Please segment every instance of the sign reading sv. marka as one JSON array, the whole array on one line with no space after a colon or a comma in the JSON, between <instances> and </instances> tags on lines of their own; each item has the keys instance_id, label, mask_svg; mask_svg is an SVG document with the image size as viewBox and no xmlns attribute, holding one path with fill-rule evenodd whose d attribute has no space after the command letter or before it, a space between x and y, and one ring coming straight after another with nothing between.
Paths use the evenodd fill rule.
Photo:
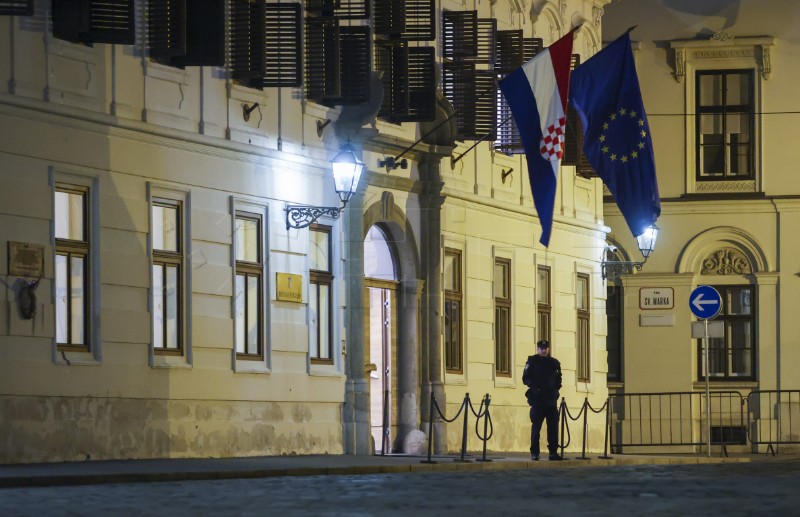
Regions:
<instances>
[{"instance_id":1,"label":"sign reading sv. marka","mask_svg":"<svg viewBox=\"0 0 800 517\"><path fill-rule=\"evenodd\" d=\"M674 308L674 292L673 288L667 287L661 287L657 288L640 288L640 301L639 308L643 310L668 309Z\"/></svg>"}]
</instances>

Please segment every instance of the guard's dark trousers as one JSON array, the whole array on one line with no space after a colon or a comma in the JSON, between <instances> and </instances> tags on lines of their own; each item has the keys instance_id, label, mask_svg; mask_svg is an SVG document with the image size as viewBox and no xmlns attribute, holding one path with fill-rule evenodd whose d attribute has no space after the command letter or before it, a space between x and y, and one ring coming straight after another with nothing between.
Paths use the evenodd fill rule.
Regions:
<instances>
[{"instance_id":1,"label":"guard's dark trousers","mask_svg":"<svg viewBox=\"0 0 800 517\"><path fill-rule=\"evenodd\" d=\"M547 438L549 454L558 454L558 409L555 405L540 404L536 404L530 408L530 418L532 423L531 430L531 442L530 453L537 455L540 453L540 433L543 421L547 420Z\"/></svg>"}]
</instances>

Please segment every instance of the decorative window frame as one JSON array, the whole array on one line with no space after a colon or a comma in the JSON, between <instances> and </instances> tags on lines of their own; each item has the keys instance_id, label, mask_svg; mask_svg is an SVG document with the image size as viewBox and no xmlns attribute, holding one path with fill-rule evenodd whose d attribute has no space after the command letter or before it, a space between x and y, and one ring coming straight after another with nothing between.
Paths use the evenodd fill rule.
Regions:
<instances>
[{"instance_id":1,"label":"decorative window frame","mask_svg":"<svg viewBox=\"0 0 800 517\"><path fill-rule=\"evenodd\" d=\"M726 194L757 193L762 191L762 144L761 139L762 81L770 79L772 71L771 50L776 38L767 36L735 38L723 31L716 34L709 40L671 40L670 45L674 52L674 76L676 81L685 83L684 93L686 110L685 125L685 178L687 194ZM696 120L696 71L737 70L754 70L753 101L755 111L753 141L753 159L754 175L753 179L734 181L696 181L697 158L697 151L695 125Z\"/></svg>"},{"instance_id":2,"label":"decorative window frame","mask_svg":"<svg viewBox=\"0 0 800 517\"><path fill-rule=\"evenodd\" d=\"M148 293L147 297L150 329L150 341L148 349L150 368L193 368L192 331L192 293L191 202L190 190L152 182L147 182L148 235ZM182 353L180 355L156 353L153 345L154 337L152 292L153 288L153 209L154 201L160 199L175 201L181 204L181 242L183 249L181 308Z\"/></svg>"},{"instance_id":3,"label":"decorative window frame","mask_svg":"<svg viewBox=\"0 0 800 517\"><path fill-rule=\"evenodd\" d=\"M492 314L492 355L493 359L492 370L495 387L516 388L516 380L521 369L517 366L516 325L515 311L517 306L516 299L516 266L518 266L514 250L509 248L494 246L492 256L490 286ZM509 375L501 375L497 374L497 365L493 363L496 352L495 333L496 320L495 313L496 306L495 301L494 266L498 260L508 261L509 271L509 295L510 305L509 340Z\"/></svg>"},{"instance_id":4,"label":"decorative window frame","mask_svg":"<svg viewBox=\"0 0 800 517\"><path fill-rule=\"evenodd\" d=\"M461 364L462 368L461 372L447 369L445 364L444 373L445 384L458 385L467 385L467 370L469 350L468 344L468 326L465 321L465 316L467 313L467 283L468 277L466 273L467 269L467 260L468 254L466 241L457 236L447 236L443 238L442 257L444 258L445 249L457 251L460 255L461 293ZM443 349L442 353L443 363L445 351ZM442 331L444 334L444 325L442 325ZM443 289L444 283L442 282Z\"/></svg>"},{"instance_id":5,"label":"decorative window frame","mask_svg":"<svg viewBox=\"0 0 800 517\"><path fill-rule=\"evenodd\" d=\"M598 359L598 352L605 353L605 340L597 336L598 317L605 319L605 286L603 280L595 273L593 264L584 262L576 262L572 276L575 313L574 320L574 351L576 360L575 369L576 392L587 393L594 393L599 387L605 387L606 379L605 372L600 372L598 366L604 362ZM578 312L577 285L579 276L587 278L588 294L588 305L589 327L588 332L589 380L579 380L577 368L578 346ZM602 304L597 298L603 299ZM554 357L559 358L554 352Z\"/></svg>"},{"instance_id":6,"label":"decorative window frame","mask_svg":"<svg viewBox=\"0 0 800 517\"><path fill-rule=\"evenodd\" d=\"M89 275L87 288L89 297L87 323L89 338L87 350L67 350L58 346L55 330L55 315L56 291L55 268L51 284L51 302L54 308L53 317L52 362L58 365L100 365L102 361L102 334L100 297L101 293L100 226L100 200L99 173L87 170L60 166L51 166L49 170L49 183L52 193L51 201L55 215L55 194L57 185L71 185L87 189L86 196L87 222L86 227L89 244L88 263ZM55 240L55 219L51 223L51 247L54 257L56 248Z\"/></svg>"},{"instance_id":7,"label":"decorative window frame","mask_svg":"<svg viewBox=\"0 0 800 517\"><path fill-rule=\"evenodd\" d=\"M342 270L341 240L339 226L335 224L336 219L325 216L319 218L315 223L329 228L330 244L330 272L332 276L330 297L332 301L331 328L332 349L331 353L332 363L326 363L312 362L310 354L311 326L311 309L309 304L311 284L310 265L309 253L307 252L305 258L304 302L306 306L307 337L305 351L308 376L331 377L340 377L343 373L343 359L342 342L344 333L342 329L343 321L343 313L341 299L342 279L344 274ZM310 245L310 239L309 230L305 230L306 247Z\"/></svg>"},{"instance_id":8,"label":"decorative window frame","mask_svg":"<svg viewBox=\"0 0 800 517\"><path fill-rule=\"evenodd\" d=\"M230 256L232 273L231 280L231 316L233 323L233 345L231 351L232 370L236 373L270 374L272 370L271 364L272 350L269 330L271 326L270 321L270 277L269 230L269 203L231 196L230 201L231 225L231 251ZM251 213L261 218L261 229L260 248L262 269L261 274L261 317L260 330L262 338L262 358L259 360L243 359L237 356L236 347L236 308L235 304L236 260L236 219L239 212Z\"/></svg>"}]
</instances>

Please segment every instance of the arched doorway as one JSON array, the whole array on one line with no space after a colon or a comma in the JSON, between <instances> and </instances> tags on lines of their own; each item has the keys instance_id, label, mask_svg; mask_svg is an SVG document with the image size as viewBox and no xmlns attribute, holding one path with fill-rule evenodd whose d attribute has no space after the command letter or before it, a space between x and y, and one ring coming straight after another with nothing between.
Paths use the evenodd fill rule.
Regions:
<instances>
[{"instance_id":1,"label":"arched doorway","mask_svg":"<svg viewBox=\"0 0 800 517\"><path fill-rule=\"evenodd\" d=\"M365 330L368 346L367 368L369 377L370 399L370 425L376 453L384 454L392 452L392 444L397 432L396 408L397 404L395 386L397 382L397 298L398 276L395 255L388 242L386 233L378 224L370 227L364 242L364 283L369 310Z\"/></svg>"}]
</instances>

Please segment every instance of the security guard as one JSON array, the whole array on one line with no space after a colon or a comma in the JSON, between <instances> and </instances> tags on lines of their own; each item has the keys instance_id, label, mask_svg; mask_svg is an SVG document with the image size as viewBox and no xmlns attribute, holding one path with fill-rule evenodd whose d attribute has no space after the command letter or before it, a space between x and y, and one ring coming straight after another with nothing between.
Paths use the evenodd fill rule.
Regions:
<instances>
[{"instance_id":1,"label":"security guard","mask_svg":"<svg viewBox=\"0 0 800 517\"><path fill-rule=\"evenodd\" d=\"M557 404L562 381L560 362L554 358L550 356L550 343L546 340L539 340L537 344L537 355L529 356L526 363L522 379L524 384L530 388L525 392L530 408L530 418L532 423L530 452L533 460L538 461L540 450L540 432L543 421L547 421L547 438L550 461L558 461L562 459L558 453L558 419L559 413Z\"/></svg>"}]
</instances>

